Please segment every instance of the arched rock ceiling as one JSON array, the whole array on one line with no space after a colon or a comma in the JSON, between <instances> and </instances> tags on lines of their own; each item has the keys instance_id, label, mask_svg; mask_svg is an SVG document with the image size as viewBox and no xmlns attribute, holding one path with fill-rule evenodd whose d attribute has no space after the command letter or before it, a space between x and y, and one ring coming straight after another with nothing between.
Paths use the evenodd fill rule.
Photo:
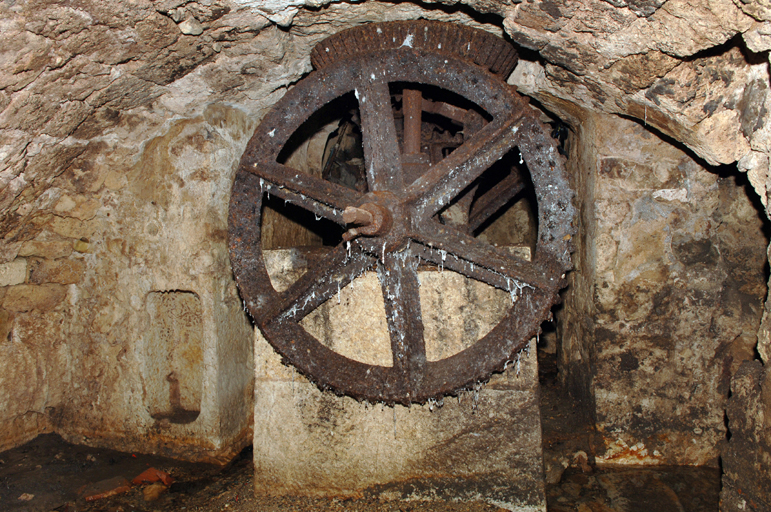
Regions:
<instances>
[{"instance_id":1,"label":"arched rock ceiling","mask_svg":"<svg viewBox=\"0 0 771 512\"><path fill-rule=\"evenodd\" d=\"M246 113L255 123L292 82L311 70L308 55L315 42L355 23L423 17L477 25L492 31L505 31L516 43L533 51L509 80L573 124L579 122L586 109L633 117L684 143L711 164L740 163L766 203L766 181L770 144L767 51L771 46L771 4L765 1L746 4L741 0L632 0L534 1L474 0L422 4L369 2L341 3L324 0L228 0L96 1L5 0L0 5L0 236L4 236L3 259L13 258L19 242L36 236L45 212L58 203L64 183L83 182L82 188L97 192L105 176L91 176L93 168L128 169L147 141L167 131L172 120L198 116L209 103L225 103Z\"/></svg>"},{"instance_id":2,"label":"arched rock ceiling","mask_svg":"<svg viewBox=\"0 0 771 512\"><path fill-rule=\"evenodd\" d=\"M542 60L522 63L509 81L573 123L580 122L581 113L574 106L636 118L685 144L709 163L715 165L739 162L740 169L750 172L750 179L766 205L768 160L771 143L766 114L768 110L768 51L771 47L771 3L766 0L591 0L556 2L552 0L466 0L462 3L480 13L500 16L505 32L522 47L536 51ZM317 7L330 2L323 0L263 1L238 0L243 5L260 5L261 12L277 23L289 24L302 5ZM436 4L455 5L453 0L439 0Z\"/></svg>"}]
</instances>

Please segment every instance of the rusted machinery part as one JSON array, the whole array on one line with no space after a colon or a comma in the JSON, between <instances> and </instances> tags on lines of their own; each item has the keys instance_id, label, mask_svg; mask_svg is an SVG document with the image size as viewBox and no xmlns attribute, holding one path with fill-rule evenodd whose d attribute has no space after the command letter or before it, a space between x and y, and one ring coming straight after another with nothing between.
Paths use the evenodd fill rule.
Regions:
<instances>
[{"instance_id":1,"label":"rusted machinery part","mask_svg":"<svg viewBox=\"0 0 771 512\"><path fill-rule=\"evenodd\" d=\"M401 46L383 53L367 54L331 64L310 74L281 99L259 124L241 160L232 191L229 215L229 250L233 270L246 307L269 342L288 361L323 389L374 402L410 404L455 393L497 372L538 333L565 282L564 273L570 268L575 211L562 157L547 128L539 122L525 99L494 75L455 57ZM539 231L534 256L530 262L470 236L463 229L439 223L436 215L492 165L516 146L528 167L537 198ZM498 325L469 348L444 359L430 362L426 357L417 268L420 259L519 295ZM486 111L493 119L468 140L413 182L405 182L393 118L389 82L409 82L438 87L462 96ZM386 216L371 236L360 236L331 248L324 257L285 291L274 290L267 272L261 246L261 210L264 192L271 194L346 228L346 220L367 223L370 216ZM358 99L369 193L364 194L279 164L276 157L292 135L311 115L336 98L353 91ZM374 269L381 283L393 359L392 367L364 364L330 350L301 326L299 322L362 273Z\"/></svg>"},{"instance_id":2,"label":"rusted machinery part","mask_svg":"<svg viewBox=\"0 0 771 512\"><path fill-rule=\"evenodd\" d=\"M359 25L337 33L325 39L316 45L311 54L311 62L315 69L320 69L340 60L346 60L364 53L388 51L406 47L428 52L448 54L471 62L505 78L512 72L518 61L518 55L514 46L499 37L479 29L437 21L419 20L410 20Z\"/></svg>"}]
</instances>

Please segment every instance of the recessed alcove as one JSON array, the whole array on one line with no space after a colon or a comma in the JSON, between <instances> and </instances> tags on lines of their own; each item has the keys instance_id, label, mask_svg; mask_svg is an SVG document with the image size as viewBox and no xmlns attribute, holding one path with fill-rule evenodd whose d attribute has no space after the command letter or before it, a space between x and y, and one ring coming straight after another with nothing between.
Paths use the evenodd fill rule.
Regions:
<instances>
[{"instance_id":1,"label":"recessed alcove","mask_svg":"<svg viewBox=\"0 0 771 512\"><path fill-rule=\"evenodd\" d=\"M203 335L201 301L196 293L184 291L167 291L165 292L151 292L146 299L148 313L150 317L150 328L144 342L144 384L145 400L149 412L154 420L182 424L194 422L200 414L203 386Z\"/></svg>"}]
</instances>

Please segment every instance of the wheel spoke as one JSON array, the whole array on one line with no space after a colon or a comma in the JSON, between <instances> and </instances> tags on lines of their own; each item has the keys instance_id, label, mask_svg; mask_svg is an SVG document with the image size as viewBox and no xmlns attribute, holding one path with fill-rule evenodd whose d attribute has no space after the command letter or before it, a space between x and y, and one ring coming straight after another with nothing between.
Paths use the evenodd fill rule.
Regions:
<instances>
[{"instance_id":1,"label":"wheel spoke","mask_svg":"<svg viewBox=\"0 0 771 512\"><path fill-rule=\"evenodd\" d=\"M456 121L458 123L463 124L467 117L469 111L446 102L437 101L433 101L426 99L422 99L422 109L424 112L428 112L440 115Z\"/></svg>"},{"instance_id":2,"label":"wheel spoke","mask_svg":"<svg viewBox=\"0 0 771 512\"><path fill-rule=\"evenodd\" d=\"M384 262L378 263L378 275L382 289L393 357L393 368L397 375L397 380L408 393L420 388L426 368L426 356L416 260L403 253L391 253L385 255Z\"/></svg>"},{"instance_id":3,"label":"wheel spoke","mask_svg":"<svg viewBox=\"0 0 771 512\"><path fill-rule=\"evenodd\" d=\"M438 268L450 270L464 275L468 277L501 289L508 290L511 284L511 279L507 282L506 277L499 273L491 271L485 267L476 265L466 260L445 252L438 251L431 247L416 242L411 244L411 249L413 256L417 257L421 261L427 262L435 264Z\"/></svg>"},{"instance_id":4,"label":"wheel spoke","mask_svg":"<svg viewBox=\"0 0 771 512\"><path fill-rule=\"evenodd\" d=\"M420 257L492 285L510 291L514 288L529 287L539 289L553 288L556 283L553 276L548 276L546 270L536 263L519 258L503 250L472 237L453 228L430 221L410 237L426 247Z\"/></svg>"},{"instance_id":5,"label":"wheel spoke","mask_svg":"<svg viewBox=\"0 0 771 512\"><path fill-rule=\"evenodd\" d=\"M291 286L287 290L280 294L280 301L265 313L266 323L279 322L298 322L327 300L332 297L375 263L376 259L372 256L358 249L352 250L357 244L353 241L350 245L341 244L334 248L311 269L302 276Z\"/></svg>"},{"instance_id":6,"label":"wheel spoke","mask_svg":"<svg viewBox=\"0 0 771 512\"><path fill-rule=\"evenodd\" d=\"M444 207L487 169L518 143L517 124L523 116L522 112L517 112L508 117L500 118L488 124L462 145L430 169L407 189L406 198L414 203L414 212L418 218L425 219L431 217Z\"/></svg>"},{"instance_id":7,"label":"wheel spoke","mask_svg":"<svg viewBox=\"0 0 771 512\"><path fill-rule=\"evenodd\" d=\"M346 207L357 203L359 199L359 194L352 190L307 174L278 163L267 163L261 162L246 167L247 171L259 177L262 190L297 205L318 215L343 225L342 212Z\"/></svg>"},{"instance_id":8,"label":"wheel spoke","mask_svg":"<svg viewBox=\"0 0 771 512\"><path fill-rule=\"evenodd\" d=\"M361 119L364 156L368 183L370 191L390 190L396 192L400 192L404 189L401 166L401 158L394 120L389 89L381 69L362 70L362 78L355 91L359 104Z\"/></svg>"}]
</instances>

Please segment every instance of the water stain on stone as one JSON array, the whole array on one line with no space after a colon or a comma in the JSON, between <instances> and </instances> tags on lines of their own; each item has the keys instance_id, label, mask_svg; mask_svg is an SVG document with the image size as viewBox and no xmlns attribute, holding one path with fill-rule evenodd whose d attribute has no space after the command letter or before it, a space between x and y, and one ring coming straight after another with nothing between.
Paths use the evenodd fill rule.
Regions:
<instances>
[{"instance_id":1,"label":"water stain on stone","mask_svg":"<svg viewBox=\"0 0 771 512\"><path fill-rule=\"evenodd\" d=\"M673 243L673 250L678 260L687 266L691 266L699 264L704 264L708 266L712 266L718 263L720 257L716 247L712 243L709 239L702 239L700 240L687 240L677 243Z\"/></svg>"}]
</instances>

